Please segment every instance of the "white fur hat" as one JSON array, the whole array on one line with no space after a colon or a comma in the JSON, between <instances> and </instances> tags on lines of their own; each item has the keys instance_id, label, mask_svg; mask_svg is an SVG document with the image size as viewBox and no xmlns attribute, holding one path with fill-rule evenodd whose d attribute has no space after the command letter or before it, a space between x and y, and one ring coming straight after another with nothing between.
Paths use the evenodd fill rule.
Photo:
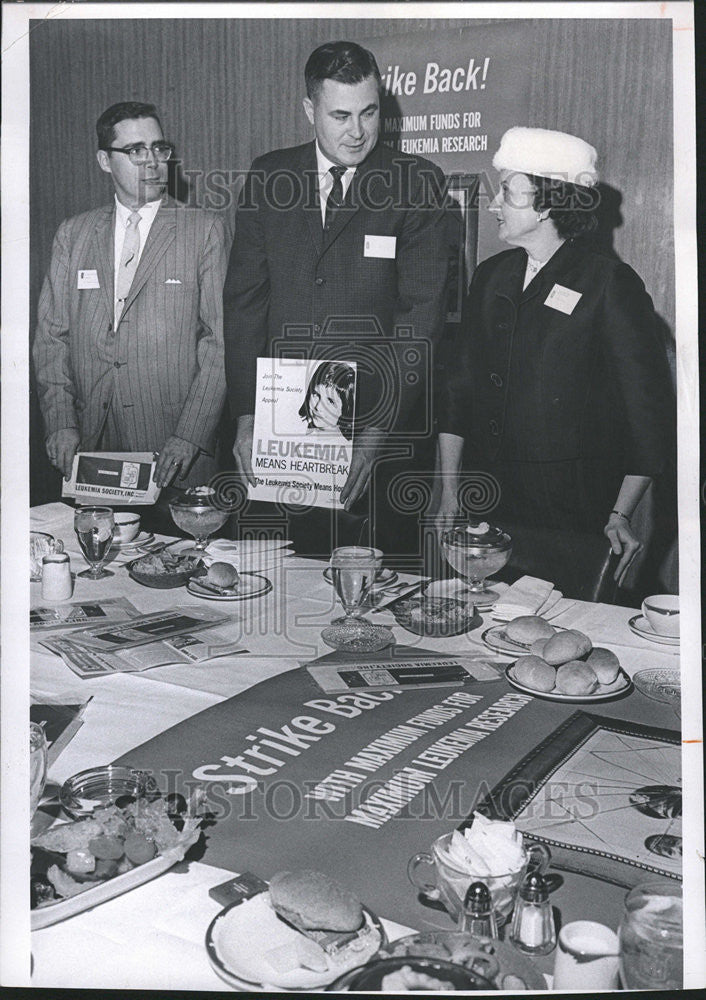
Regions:
<instances>
[{"instance_id":1,"label":"white fur hat","mask_svg":"<svg viewBox=\"0 0 706 1000\"><path fill-rule=\"evenodd\" d=\"M593 187L599 178L596 166L597 154L595 148L577 136L553 130L515 126L506 131L501 140L500 146L493 159L493 167L498 170L508 170L566 181L586 187Z\"/></svg>"}]
</instances>

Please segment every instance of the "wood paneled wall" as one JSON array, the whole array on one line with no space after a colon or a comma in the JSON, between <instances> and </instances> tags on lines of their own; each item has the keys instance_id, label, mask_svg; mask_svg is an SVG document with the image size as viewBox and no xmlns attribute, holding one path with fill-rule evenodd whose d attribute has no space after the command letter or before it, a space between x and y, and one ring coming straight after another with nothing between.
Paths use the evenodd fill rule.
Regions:
<instances>
[{"instance_id":1,"label":"wood paneled wall","mask_svg":"<svg viewBox=\"0 0 706 1000\"><path fill-rule=\"evenodd\" d=\"M314 46L333 38L369 39L392 34L428 32L430 56L436 52L435 33L480 23L474 19L307 19L273 20L48 20L31 23L30 44L30 210L31 312L34 317L41 280L49 259L53 234L62 219L107 201L113 195L109 179L95 164L95 120L104 108L119 100L148 100L158 105L166 135L175 142L195 198L200 198L203 173L220 171L219 187L229 190L230 172L246 170L253 157L269 149L305 141L311 134L301 106L304 62ZM516 57L531 61L533 69L529 124L576 132L598 147L600 169L615 210L614 250L641 274L670 333L674 327L671 23L653 20L616 21L562 20L527 20L526 46ZM56 492L56 482L45 463L34 412L32 498L37 503Z\"/></svg>"}]
</instances>

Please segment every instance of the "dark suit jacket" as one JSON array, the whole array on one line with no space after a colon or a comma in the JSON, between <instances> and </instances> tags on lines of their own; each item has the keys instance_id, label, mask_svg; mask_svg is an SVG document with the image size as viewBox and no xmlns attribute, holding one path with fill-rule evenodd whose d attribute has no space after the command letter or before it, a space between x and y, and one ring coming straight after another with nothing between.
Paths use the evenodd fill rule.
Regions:
<instances>
[{"instance_id":1,"label":"dark suit jacket","mask_svg":"<svg viewBox=\"0 0 706 1000\"><path fill-rule=\"evenodd\" d=\"M174 434L212 454L214 438L225 395L222 336L222 294L227 248L223 222L215 213L188 208L169 200L156 213L119 324L114 329L114 203L63 221L56 234L49 271L41 292L33 351L39 397L47 434L69 426L79 429L82 449L93 450L111 402L125 431L124 450L157 450ZM100 288L78 288L78 270L95 270Z\"/></svg>"},{"instance_id":2,"label":"dark suit jacket","mask_svg":"<svg viewBox=\"0 0 706 1000\"><path fill-rule=\"evenodd\" d=\"M454 366L447 372L440 410L439 429L467 437L470 461L554 462L568 460L587 461L623 475L659 476L668 458L674 423L674 402L664 346L660 338L652 302L637 274L625 263L589 249L580 239L566 242L522 292L527 255L521 248L505 251L481 263L474 274ZM570 316L547 305L545 301L555 283L582 294Z\"/></svg>"},{"instance_id":3,"label":"dark suit jacket","mask_svg":"<svg viewBox=\"0 0 706 1000\"><path fill-rule=\"evenodd\" d=\"M355 173L343 208L336 214L331 233L324 235L320 212L315 144L274 151L254 161L240 200L224 295L224 323L226 370L230 407L234 417L254 411L256 357L281 354L283 341L292 353L312 357L331 356L358 362L358 424L404 427L408 414L419 393L428 383L432 365L429 347L443 330L447 268L446 221L443 205L444 175L430 162L391 150L380 143ZM394 257L364 256L365 236L395 237Z\"/></svg>"}]
</instances>

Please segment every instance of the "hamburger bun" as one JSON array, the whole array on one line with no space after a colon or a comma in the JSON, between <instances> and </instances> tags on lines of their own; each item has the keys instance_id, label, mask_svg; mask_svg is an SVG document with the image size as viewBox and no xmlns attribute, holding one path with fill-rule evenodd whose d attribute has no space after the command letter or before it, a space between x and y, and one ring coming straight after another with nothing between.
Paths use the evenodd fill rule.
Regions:
<instances>
[{"instance_id":1,"label":"hamburger bun","mask_svg":"<svg viewBox=\"0 0 706 1000\"><path fill-rule=\"evenodd\" d=\"M237 570L230 563L222 562L213 562L209 568L207 574L207 579L209 583L215 586L225 588L230 588L236 586L239 582L239 575Z\"/></svg>"},{"instance_id":2,"label":"hamburger bun","mask_svg":"<svg viewBox=\"0 0 706 1000\"><path fill-rule=\"evenodd\" d=\"M571 695L580 696L591 694L598 685L598 679L594 671L587 663L577 660L572 660L558 667L556 675L556 687L560 692Z\"/></svg>"},{"instance_id":3,"label":"hamburger bun","mask_svg":"<svg viewBox=\"0 0 706 1000\"><path fill-rule=\"evenodd\" d=\"M518 682L530 688L544 692L550 692L555 687L556 679L556 670L537 655L527 655L519 658L512 669L513 676Z\"/></svg>"},{"instance_id":4,"label":"hamburger bun","mask_svg":"<svg viewBox=\"0 0 706 1000\"><path fill-rule=\"evenodd\" d=\"M543 652L547 642L548 642L548 638L541 638L536 640L529 646L529 650L530 654L543 658Z\"/></svg>"},{"instance_id":5,"label":"hamburger bun","mask_svg":"<svg viewBox=\"0 0 706 1000\"><path fill-rule=\"evenodd\" d=\"M509 640L525 645L529 645L538 639L554 636L554 629L541 617L533 615L516 617L505 626L505 635Z\"/></svg>"},{"instance_id":6,"label":"hamburger bun","mask_svg":"<svg viewBox=\"0 0 706 1000\"><path fill-rule=\"evenodd\" d=\"M600 684L605 685L613 683L616 679L620 670L620 662L617 656L610 650L600 647L594 647L585 662L594 670Z\"/></svg>"},{"instance_id":7,"label":"hamburger bun","mask_svg":"<svg viewBox=\"0 0 706 1000\"><path fill-rule=\"evenodd\" d=\"M576 630L564 630L553 635L547 642L543 651L543 658L553 666L559 666L573 660L579 659L587 654L593 648L589 638Z\"/></svg>"},{"instance_id":8,"label":"hamburger bun","mask_svg":"<svg viewBox=\"0 0 706 1000\"><path fill-rule=\"evenodd\" d=\"M293 872L284 871L272 876L269 888L270 900L275 911L294 926L304 931L321 930L339 932L356 932L364 925L364 915L362 905L351 892L323 873L310 870L301 870Z\"/></svg>"}]
</instances>

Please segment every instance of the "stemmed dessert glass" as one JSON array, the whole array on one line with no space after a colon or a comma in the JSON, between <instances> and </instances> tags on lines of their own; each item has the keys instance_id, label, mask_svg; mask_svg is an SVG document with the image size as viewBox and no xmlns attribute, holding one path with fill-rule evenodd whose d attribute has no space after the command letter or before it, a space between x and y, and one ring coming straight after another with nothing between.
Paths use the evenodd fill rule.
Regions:
<instances>
[{"instance_id":1,"label":"stemmed dessert glass","mask_svg":"<svg viewBox=\"0 0 706 1000\"><path fill-rule=\"evenodd\" d=\"M112 576L113 572L103 568L103 562L108 553L113 538L115 526L112 508L105 506L83 506L76 509L74 516L74 528L85 559L90 565L90 569L79 572L77 576L97 580Z\"/></svg>"},{"instance_id":2,"label":"stemmed dessert glass","mask_svg":"<svg viewBox=\"0 0 706 1000\"><path fill-rule=\"evenodd\" d=\"M202 556L207 546L209 537L224 524L230 515L229 511L221 509L214 505L215 490L204 487L188 492L169 502L169 507L172 518L178 527L194 537L195 541L194 547L183 551L181 554Z\"/></svg>"},{"instance_id":3,"label":"stemmed dessert glass","mask_svg":"<svg viewBox=\"0 0 706 1000\"><path fill-rule=\"evenodd\" d=\"M497 592L488 587L485 582L488 577L502 569L509 560L512 550L512 540L509 535L485 522L464 519L456 522L453 527L444 532L441 537L441 548L449 565L467 580L470 599L479 606L493 602L499 596Z\"/></svg>"},{"instance_id":4,"label":"stemmed dessert glass","mask_svg":"<svg viewBox=\"0 0 706 1000\"><path fill-rule=\"evenodd\" d=\"M380 555L375 549L361 546L344 546L333 550L330 562L333 583L344 610L344 617L336 620L321 632L323 640L334 649L354 651L376 651L392 643L393 637L389 628L373 625L362 617L362 607L374 582L380 562Z\"/></svg>"}]
</instances>

